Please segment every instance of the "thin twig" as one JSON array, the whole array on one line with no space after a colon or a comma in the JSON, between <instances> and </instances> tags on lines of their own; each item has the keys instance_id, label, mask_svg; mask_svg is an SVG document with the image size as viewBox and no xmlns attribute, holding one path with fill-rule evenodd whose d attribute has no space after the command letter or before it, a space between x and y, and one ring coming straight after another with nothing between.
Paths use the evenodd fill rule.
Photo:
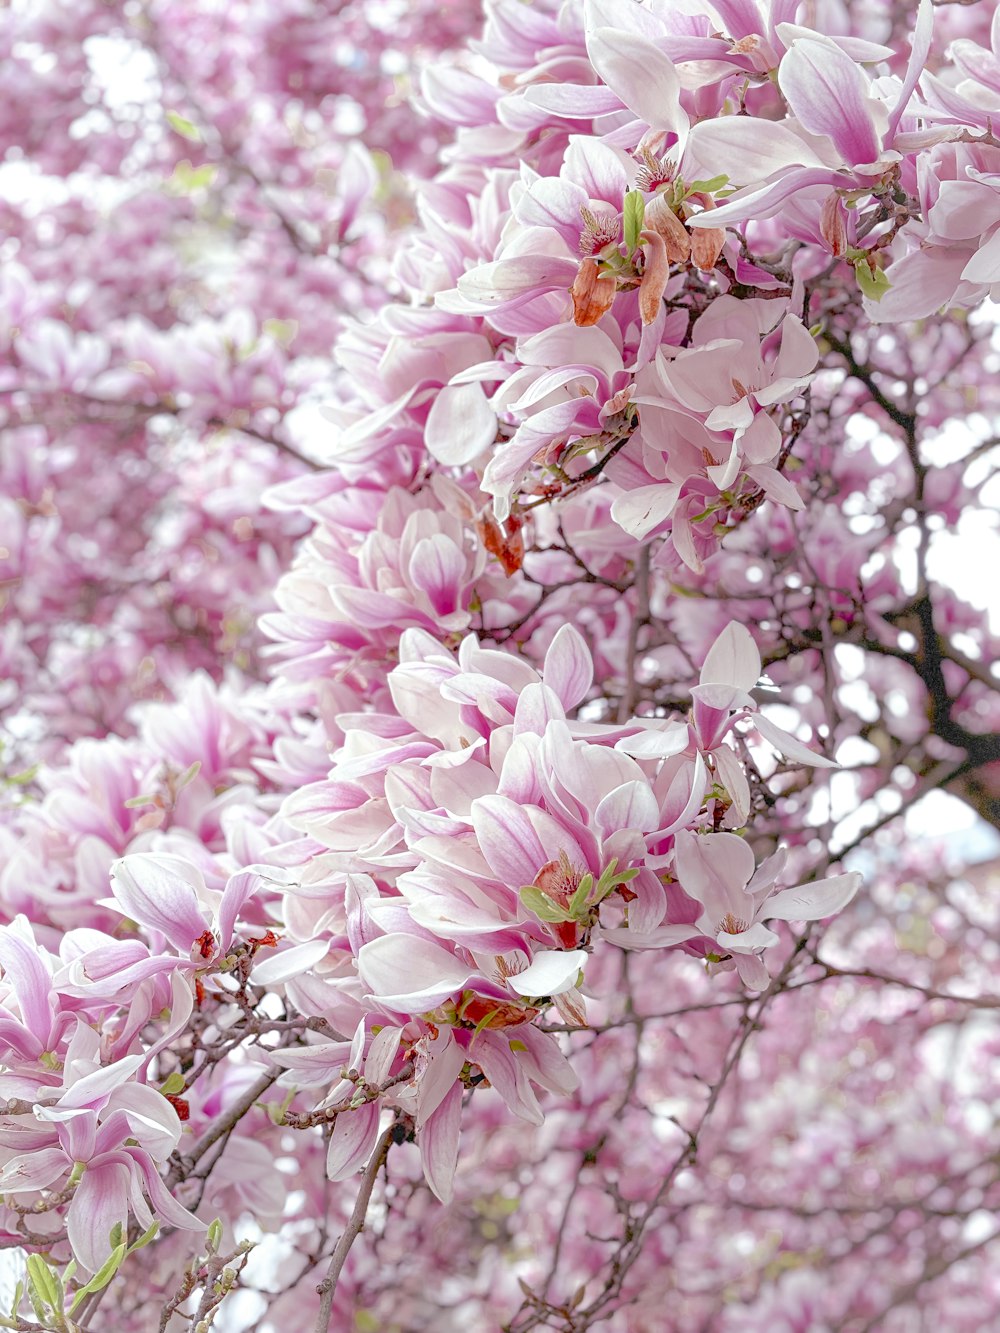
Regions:
<instances>
[{"instance_id":1,"label":"thin twig","mask_svg":"<svg viewBox=\"0 0 1000 1333\"><path fill-rule=\"evenodd\" d=\"M361 1184L350 1219L339 1239L332 1255L326 1276L317 1287L317 1292L320 1296L320 1306L315 1325L315 1333L329 1333L330 1323L336 1286L352 1246L363 1228L375 1182L386 1159L393 1140L393 1126L389 1126L381 1136L363 1174Z\"/></svg>"}]
</instances>

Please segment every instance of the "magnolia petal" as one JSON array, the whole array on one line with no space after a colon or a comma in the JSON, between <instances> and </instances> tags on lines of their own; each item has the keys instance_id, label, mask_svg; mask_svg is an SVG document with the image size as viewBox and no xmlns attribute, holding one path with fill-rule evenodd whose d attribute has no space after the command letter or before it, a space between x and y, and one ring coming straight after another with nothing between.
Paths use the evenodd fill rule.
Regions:
<instances>
[{"instance_id":1,"label":"magnolia petal","mask_svg":"<svg viewBox=\"0 0 1000 1333\"><path fill-rule=\"evenodd\" d=\"M63 1109L94 1107L103 1107L109 1095L134 1075L146 1058L145 1052L128 1056L74 1080L60 1099L59 1106Z\"/></svg>"},{"instance_id":2,"label":"magnolia petal","mask_svg":"<svg viewBox=\"0 0 1000 1333\"><path fill-rule=\"evenodd\" d=\"M141 1149L130 1148L126 1150L134 1165L131 1173L133 1208L137 1213L141 1212L136 1204L137 1187L140 1179L151 1204L158 1217L171 1226L194 1231L205 1230L207 1225L179 1203L166 1187L149 1155Z\"/></svg>"},{"instance_id":3,"label":"magnolia petal","mask_svg":"<svg viewBox=\"0 0 1000 1333\"><path fill-rule=\"evenodd\" d=\"M254 984L268 986L280 984L314 969L329 951L329 940L317 939L298 945L265 953L255 962L251 975Z\"/></svg>"},{"instance_id":4,"label":"magnolia petal","mask_svg":"<svg viewBox=\"0 0 1000 1333\"><path fill-rule=\"evenodd\" d=\"M849 872L778 892L766 900L760 910L760 915L765 919L792 921L820 920L840 912L855 896L862 882L861 873Z\"/></svg>"},{"instance_id":5,"label":"magnolia petal","mask_svg":"<svg viewBox=\"0 0 1000 1333\"><path fill-rule=\"evenodd\" d=\"M744 984L750 989L763 992L770 984L771 978L763 961L759 954L749 953L736 953L734 957L737 972Z\"/></svg>"},{"instance_id":6,"label":"magnolia petal","mask_svg":"<svg viewBox=\"0 0 1000 1333\"><path fill-rule=\"evenodd\" d=\"M402 933L390 933L363 945L357 956L358 970L362 980L378 1001L402 1012L422 1013L442 1003L461 990L474 973L474 969L463 963L448 948L428 940Z\"/></svg>"},{"instance_id":7,"label":"magnolia petal","mask_svg":"<svg viewBox=\"0 0 1000 1333\"><path fill-rule=\"evenodd\" d=\"M432 1191L442 1203L448 1203L452 1197L454 1176L457 1164L460 1134L463 1087L456 1082L418 1133L418 1143L424 1175Z\"/></svg>"},{"instance_id":8,"label":"magnolia petal","mask_svg":"<svg viewBox=\"0 0 1000 1333\"><path fill-rule=\"evenodd\" d=\"M702 836L681 829L676 835L675 850L676 874L681 887L688 896L701 903L705 910L704 915L716 930L724 919L730 915L737 921L745 918L747 906L744 890L756 869L753 851L743 839L731 833L714 833Z\"/></svg>"},{"instance_id":9,"label":"magnolia petal","mask_svg":"<svg viewBox=\"0 0 1000 1333\"><path fill-rule=\"evenodd\" d=\"M706 179L724 172L732 186L739 187L766 181L777 172L795 166L821 166L820 161L803 137L786 124L757 117L731 115L702 121L691 129L685 154L685 176L690 180L692 170Z\"/></svg>"},{"instance_id":10,"label":"magnolia petal","mask_svg":"<svg viewBox=\"0 0 1000 1333\"><path fill-rule=\"evenodd\" d=\"M87 1168L76 1188L67 1213L67 1234L73 1255L81 1267L89 1273L96 1273L111 1254L110 1234L119 1223L124 1235L128 1222L128 1193L129 1169L123 1162L112 1161Z\"/></svg>"},{"instance_id":11,"label":"magnolia petal","mask_svg":"<svg viewBox=\"0 0 1000 1333\"><path fill-rule=\"evenodd\" d=\"M553 996L572 989L576 984L578 974L585 964L588 956L584 950L559 951L547 950L537 954L527 968L507 979L509 986L520 995L530 997Z\"/></svg>"},{"instance_id":12,"label":"magnolia petal","mask_svg":"<svg viewBox=\"0 0 1000 1333\"><path fill-rule=\"evenodd\" d=\"M762 221L775 215L789 198L812 186L849 187L855 183L852 178L843 173L820 167L791 167L775 179L759 187L749 187L730 197L716 209L704 211L689 218L687 224L689 228L728 226L751 218Z\"/></svg>"},{"instance_id":13,"label":"magnolia petal","mask_svg":"<svg viewBox=\"0 0 1000 1333\"><path fill-rule=\"evenodd\" d=\"M332 1183L344 1180L362 1168L373 1151L378 1136L379 1110L377 1102L369 1102L353 1111L343 1111L338 1114L331 1133L327 1154L327 1176Z\"/></svg>"},{"instance_id":14,"label":"magnolia petal","mask_svg":"<svg viewBox=\"0 0 1000 1333\"><path fill-rule=\"evenodd\" d=\"M738 828L746 824L749 816L751 804L751 794L746 774L735 753L729 746L722 744L713 749L712 754L716 767L716 772L732 801L732 807L726 818L727 827Z\"/></svg>"},{"instance_id":15,"label":"magnolia petal","mask_svg":"<svg viewBox=\"0 0 1000 1333\"><path fill-rule=\"evenodd\" d=\"M372 1037L364 1066L364 1078L370 1085L379 1086L387 1076L395 1056L398 1051L402 1029L388 1024Z\"/></svg>"},{"instance_id":16,"label":"magnolia petal","mask_svg":"<svg viewBox=\"0 0 1000 1333\"><path fill-rule=\"evenodd\" d=\"M641 541L670 517L680 495L681 485L665 483L642 487L627 492L616 499L611 508L611 516L615 523L631 536Z\"/></svg>"},{"instance_id":17,"label":"magnolia petal","mask_svg":"<svg viewBox=\"0 0 1000 1333\"><path fill-rule=\"evenodd\" d=\"M891 112L888 125L888 135L894 135L927 62L927 57L930 49L934 23L933 0L920 0L918 7L911 47L911 51L903 81L896 103Z\"/></svg>"},{"instance_id":18,"label":"magnolia petal","mask_svg":"<svg viewBox=\"0 0 1000 1333\"><path fill-rule=\"evenodd\" d=\"M747 692L753 689L760 677L762 669L760 654L752 635L745 626L733 621L728 624L715 641L705 657L699 679L700 684L718 683L730 685L739 691Z\"/></svg>"},{"instance_id":19,"label":"magnolia petal","mask_svg":"<svg viewBox=\"0 0 1000 1333\"><path fill-rule=\"evenodd\" d=\"M602 799L594 812L593 821L602 838L607 838L620 830L637 830L643 833L653 832L658 822L659 811L656 799L646 781L634 780L621 785Z\"/></svg>"},{"instance_id":20,"label":"magnolia petal","mask_svg":"<svg viewBox=\"0 0 1000 1333\"><path fill-rule=\"evenodd\" d=\"M8 1160L0 1171L0 1190L13 1195L47 1188L71 1169L71 1164L62 1148L38 1148L26 1153L20 1154Z\"/></svg>"},{"instance_id":21,"label":"magnolia petal","mask_svg":"<svg viewBox=\"0 0 1000 1333\"><path fill-rule=\"evenodd\" d=\"M490 406L481 385L474 383L446 385L438 392L427 418L424 437L428 453L444 466L462 466L472 462L492 444L496 435L497 421L496 414Z\"/></svg>"},{"instance_id":22,"label":"magnolia petal","mask_svg":"<svg viewBox=\"0 0 1000 1333\"><path fill-rule=\"evenodd\" d=\"M223 892L218 914L218 930L221 951L225 952L230 946L236 922L244 906L254 897L261 887L262 876L253 869L247 869L230 876Z\"/></svg>"},{"instance_id":23,"label":"magnolia petal","mask_svg":"<svg viewBox=\"0 0 1000 1333\"><path fill-rule=\"evenodd\" d=\"M779 727L763 714L757 714L753 719L756 730L786 758L799 763L821 768L838 768L837 762L814 752L803 743Z\"/></svg>"},{"instance_id":24,"label":"magnolia petal","mask_svg":"<svg viewBox=\"0 0 1000 1333\"><path fill-rule=\"evenodd\" d=\"M565 257L542 254L534 254L499 260L479 266L462 275L458 282L458 290L468 301L478 303L485 307L506 306L512 307L524 303L547 291L571 288L576 275L578 263Z\"/></svg>"},{"instance_id":25,"label":"magnolia petal","mask_svg":"<svg viewBox=\"0 0 1000 1333\"><path fill-rule=\"evenodd\" d=\"M725 951L736 954L760 952L779 943L779 937L762 924L755 923L742 932L729 932L721 931L716 935L717 942Z\"/></svg>"},{"instance_id":26,"label":"magnolia petal","mask_svg":"<svg viewBox=\"0 0 1000 1333\"><path fill-rule=\"evenodd\" d=\"M601 929L601 937L622 948L638 950L669 948L696 938L702 935L702 931L695 925L678 924L661 926L648 931L633 930L629 927L619 927L605 928Z\"/></svg>"},{"instance_id":27,"label":"magnolia petal","mask_svg":"<svg viewBox=\"0 0 1000 1333\"><path fill-rule=\"evenodd\" d=\"M709 777L709 771L700 752L695 755L693 764L684 766L671 783L666 799L661 803L661 817L665 822L657 836L664 837L685 828L694 818L703 802Z\"/></svg>"},{"instance_id":28,"label":"magnolia petal","mask_svg":"<svg viewBox=\"0 0 1000 1333\"><path fill-rule=\"evenodd\" d=\"M206 891L202 873L192 864L178 856L164 854L134 853L115 862L111 869L112 889L120 911L143 926L162 934L176 950L187 953L195 941L205 932L207 921L198 896Z\"/></svg>"},{"instance_id":29,"label":"magnolia petal","mask_svg":"<svg viewBox=\"0 0 1000 1333\"><path fill-rule=\"evenodd\" d=\"M649 126L681 133L687 128L687 118L680 105L680 84L674 64L667 55L648 39L632 31L608 27L599 27L588 32L587 45L591 62L605 84L619 96L624 104Z\"/></svg>"},{"instance_id":30,"label":"magnolia petal","mask_svg":"<svg viewBox=\"0 0 1000 1333\"><path fill-rule=\"evenodd\" d=\"M526 88L522 95L525 101L562 118L589 120L597 116L620 109L620 99L610 88L599 85L543 83Z\"/></svg>"},{"instance_id":31,"label":"magnolia petal","mask_svg":"<svg viewBox=\"0 0 1000 1333\"><path fill-rule=\"evenodd\" d=\"M570 624L564 624L555 635L545 655L542 673L545 685L555 692L567 712L575 707L585 699L593 682L593 661L585 640L576 628Z\"/></svg>"},{"instance_id":32,"label":"magnolia petal","mask_svg":"<svg viewBox=\"0 0 1000 1333\"><path fill-rule=\"evenodd\" d=\"M746 473L764 492L768 499L797 511L804 508L804 503L798 490L785 476L774 468L764 465L747 466Z\"/></svg>"},{"instance_id":33,"label":"magnolia petal","mask_svg":"<svg viewBox=\"0 0 1000 1333\"><path fill-rule=\"evenodd\" d=\"M808 132L830 138L844 162L850 165L874 163L881 154L882 144L874 122L875 99L871 96L869 80L856 63L844 52L830 43L807 39L796 39L782 60L778 72L778 83L795 116Z\"/></svg>"},{"instance_id":34,"label":"magnolia petal","mask_svg":"<svg viewBox=\"0 0 1000 1333\"><path fill-rule=\"evenodd\" d=\"M496 877L515 893L520 887L533 883L538 870L563 850L574 864L583 864L586 858L579 844L570 831L545 811L534 807L523 809L506 797L486 796L478 799L472 804L471 819L481 849Z\"/></svg>"},{"instance_id":35,"label":"magnolia petal","mask_svg":"<svg viewBox=\"0 0 1000 1333\"><path fill-rule=\"evenodd\" d=\"M617 742L614 748L638 760L656 760L668 758L681 753L688 747L690 737L688 724L683 722L668 722L646 728L633 735L625 737Z\"/></svg>"},{"instance_id":36,"label":"magnolia petal","mask_svg":"<svg viewBox=\"0 0 1000 1333\"><path fill-rule=\"evenodd\" d=\"M0 928L0 963L7 985L13 989L24 1024L43 1045L48 1041L53 1018L52 982L42 954L35 944L30 926L25 917L19 916L14 924Z\"/></svg>"},{"instance_id":37,"label":"magnolia petal","mask_svg":"<svg viewBox=\"0 0 1000 1333\"><path fill-rule=\"evenodd\" d=\"M525 1070L511 1048L511 1040L515 1040L519 1029L508 1029L503 1032L484 1031L479 1034L469 1056L478 1064L492 1086L514 1114L536 1125L543 1124L543 1116Z\"/></svg>"},{"instance_id":38,"label":"magnolia petal","mask_svg":"<svg viewBox=\"0 0 1000 1333\"><path fill-rule=\"evenodd\" d=\"M992 284L1000 281L1000 226L989 236L964 266L961 276L966 281L985 284Z\"/></svg>"}]
</instances>

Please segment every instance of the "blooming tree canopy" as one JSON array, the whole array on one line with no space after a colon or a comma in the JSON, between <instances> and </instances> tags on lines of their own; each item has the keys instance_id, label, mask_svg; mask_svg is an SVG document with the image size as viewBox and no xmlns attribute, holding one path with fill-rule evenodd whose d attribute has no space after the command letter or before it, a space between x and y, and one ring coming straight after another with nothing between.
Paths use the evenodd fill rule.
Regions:
<instances>
[{"instance_id":1,"label":"blooming tree canopy","mask_svg":"<svg viewBox=\"0 0 1000 1333\"><path fill-rule=\"evenodd\" d=\"M1000 290L1000 18L989 4L837 0L496 0L426 4L169 0L35 5L17 0L0 14L3 69L0 451L0 1237L12 1263L0 1328L118 1333L242 1330L844 1330L985 1329L997 1316L997 919L994 872L1000 814L995 565L1000 347L989 302ZM927 827L960 809L961 848Z\"/></svg>"}]
</instances>

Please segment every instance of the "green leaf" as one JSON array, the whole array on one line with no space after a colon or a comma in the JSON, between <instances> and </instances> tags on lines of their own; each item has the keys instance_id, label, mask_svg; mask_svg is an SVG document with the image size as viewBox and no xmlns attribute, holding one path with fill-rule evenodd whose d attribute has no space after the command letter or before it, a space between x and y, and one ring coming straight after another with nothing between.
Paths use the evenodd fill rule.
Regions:
<instances>
[{"instance_id":1,"label":"green leaf","mask_svg":"<svg viewBox=\"0 0 1000 1333\"><path fill-rule=\"evenodd\" d=\"M581 878L580 883L570 899L568 909L574 918L578 918L586 908L589 895L594 885L593 876L588 873Z\"/></svg>"},{"instance_id":2,"label":"green leaf","mask_svg":"<svg viewBox=\"0 0 1000 1333\"><path fill-rule=\"evenodd\" d=\"M70 1308L70 1315L74 1312L83 1297L103 1289L116 1274L125 1256L127 1247L124 1242L115 1247L109 1257L90 1281L75 1292Z\"/></svg>"},{"instance_id":3,"label":"green leaf","mask_svg":"<svg viewBox=\"0 0 1000 1333\"><path fill-rule=\"evenodd\" d=\"M213 1255L217 1253L221 1245L223 1234L223 1230L221 1219L215 1218L209 1227L206 1236L206 1253Z\"/></svg>"},{"instance_id":4,"label":"green leaf","mask_svg":"<svg viewBox=\"0 0 1000 1333\"><path fill-rule=\"evenodd\" d=\"M154 1221L146 1231L134 1242L128 1247L127 1254L131 1254L137 1250L146 1246L155 1238L159 1231L160 1222Z\"/></svg>"},{"instance_id":5,"label":"green leaf","mask_svg":"<svg viewBox=\"0 0 1000 1333\"><path fill-rule=\"evenodd\" d=\"M262 328L263 332L270 337L281 347L287 349L297 336L299 325L298 321L293 319L284 320L274 318L270 318L263 321Z\"/></svg>"},{"instance_id":6,"label":"green leaf","mask_svg":"<svg viewBox=\"0 0 1000 1333\"><path fill-rule=\"evenodd\" d=\"M210 163L195 167L186 158L175 165L174 171L168 182L170 192L176 194L192 194L195 190L208 188L213 182L219 169Z\"/></svg>"},{"instance_id":7,"label":"green leaf","mask_svg":"<svg viewBox=\"0 0 1000 1333\"><path fill-rule=\"evenodd\" d=\"M200 142L202 138L201 133L196 125L176 112L168 109L165 114L168 123L175 132L192 142Z\"/></svg>"},{"instance_id":8,"label":"green leaf","mask_svg":"<svg viewBox=\"0 0 1000 1333\"><path fill-rule=\"evenodd\" d=\"M500 1011L498 1007L485 1014L477 1023L473 1031L471 1042L475 1042L479 1035L484 1030L495 1015Z\"/></svg>"},{"instance_id":9,"label":"green leaf","mask_svg":"<svg viewBox=\"0 0 1000 1333\"><path fill-rule=\"evenodd\" d=\"M508 1042L510 1050L514 1053L525 1051L528 1049L525 1043L517 1039L515 1039Z\"/></svg>"},{"instance_id":10,"label":"green leaf","mask_svg":"<svg viewBox=\"0 0 1000 1333\"><path fill-rule=\"evenodd\" d=\"M39 1302L55 1310L60 1310L61 1306L58 1286L54 1274L40 1254L27 1255L27 1267L29 1290L33 1305L37 1314Z\"/></svg>"},{"instance_id":11,"label":"green leaf","mask_svg":"<svg viewBox=\"0 0 1000 1333\"><path fill-rule=\"evenodd\" d=\"M706 180L698 180L686 185L686 194L701 193L712 194L728 185L729 181L728 175L721 174Z\"/></svg>"},{"instance_id":12,"label":"green leaf","mask_svg":"<svg viewBox=\"0 0 1000 1333\"><path fill-rule=\"evenodd\" d=\"M630 252L634 251L639 245L639 237L643 226L644 214L644 200L642 194L637 190L626 192L623 209L624 238Z\"/></svg>"},{"instance_id":13,"label":"green leaf","mask_svg":"<svg viewBox=\"0 0 1000 1333\"><path fill-rule=\"evenodd\" d=\"M159 1090L163 1096L174 1096L179 1094L184 1090L185 1084L185 1077L178 1071L174 1071L168 1076L160 1086Z\"/></svg>"},{"instance_id":14,"label":"green leaf","mask_svg":"<svg viewBox=\"0 0 1000 1333\"><path fill-rule=\"evenodd\" d=\"M880 301L889 289L891 285L881 268L877 268L873 274L866 258L859 258L853 263L859 288L865 296L876 302Z\"/></svg>"},{"instance_id":15,"label":"green leaf","mask_svg":"<svg viewBox=\"0 0 1000 1333\"><path fill-rule=\"evenodd\" d=\"M126 809L131 809L140 808L146 805L154 804L156 799L156 794L139 795L126 799L123 804Z\"/></svg>"},{"instance_id":16,"label":"green leaf","mask_svg":"<svg viewBox=\"0 0 1000 1333\"><path fill-rule=\"evenodd\" d=\"M522 887L519 892L522 903L541 920L551 923L569 922L573 920L572 914L541 892L537 887L532 885Z\"/></svg>"}]
</instances>

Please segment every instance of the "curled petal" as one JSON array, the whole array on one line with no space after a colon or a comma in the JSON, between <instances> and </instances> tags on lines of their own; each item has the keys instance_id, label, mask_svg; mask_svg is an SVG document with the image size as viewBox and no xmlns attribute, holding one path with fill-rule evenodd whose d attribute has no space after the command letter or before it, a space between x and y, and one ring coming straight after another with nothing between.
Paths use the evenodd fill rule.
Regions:
<instances>
[{"instance_id":1,"label":"curled petal","mask_svg":"<svg viewBox=\"0 0 1000 1333\"><path fill-rule=\"evenodd\" d=\"M863 879L858 871L843 874L781 891L768 898L760 910L760 915L767 919L793 921L820 920L840 912L855 896Z\"/></svg>"},{"instance_id":2,"label":"curled petal","mask_svg":"<svg viewBox=\"0 0 1000 1333\"><path fill-rule=\"evenodd\" d=\"M554 996L570 990L576 985L577 976L587 960L588 954L582 950L573 950L564 952L549 950L537 954L530 965L524 970L510 977L508 983L512 989L522 996Z\"/></svg>"}]
</instances>

